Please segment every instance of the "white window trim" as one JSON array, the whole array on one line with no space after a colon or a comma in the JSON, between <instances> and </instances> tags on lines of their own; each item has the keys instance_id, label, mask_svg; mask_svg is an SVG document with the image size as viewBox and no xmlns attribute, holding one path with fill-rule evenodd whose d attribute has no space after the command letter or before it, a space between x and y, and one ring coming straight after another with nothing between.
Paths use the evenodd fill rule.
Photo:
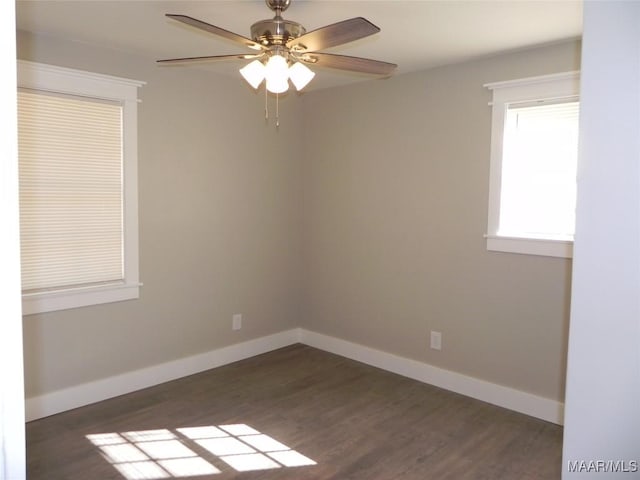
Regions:
<instances>
[{"instance_id":1,"label":"white window trim","mask_svg":"<svg viewBox=\"0 0 640 480\"><path fill-rule=\"evenodd\" d=\"M579 70L561 73L485 84L484 86L492 91L493 98L489 105L492 106L492 127L489 188L488 223L486 238L488 250L493 251L571 258L573 254L573 240L536 239L532 238L519 238L497 235L499 225L503 138L505 118L508 106L514 104L576 98L579 94Z\"/></svg>"},{"instance_id":2,"label":"white window trim","mask_svg":"<svg viewBox=\"0 0 640 480\"><path fill-rule=\"evenodd\" d=\"M124 283L38 293L23 294L23 315L67 309L139 298L138 240L137 157L137 120L138 88L143 86L145 82L33 62L18 60L18 87L120 102L123 106L123 154L125 159L123 167L124 187L123 191L124 215Z\"/></svg>"}]
</instances>

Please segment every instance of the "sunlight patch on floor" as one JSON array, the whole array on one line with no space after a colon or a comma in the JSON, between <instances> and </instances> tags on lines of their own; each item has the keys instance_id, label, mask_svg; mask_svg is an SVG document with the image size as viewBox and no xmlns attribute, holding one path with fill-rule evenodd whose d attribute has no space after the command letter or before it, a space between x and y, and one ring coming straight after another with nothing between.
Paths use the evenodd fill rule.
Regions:
<instances>
[{"instance_id":1,"label":"sunlight patch on floor","mask_svg":"<svg viewBox=\"0 0 640 480\"><path fill-rule=\"evenodd\" d=\"M100 452L103 457L127 480L143 480L193 477L223 473L220 468L230 467L239 472L317 465L314 461L273 438L245 424L233 424L214 426L184 427L172 430L166 429L92 434L85 436Z\"/></svg>"}]
</instances>

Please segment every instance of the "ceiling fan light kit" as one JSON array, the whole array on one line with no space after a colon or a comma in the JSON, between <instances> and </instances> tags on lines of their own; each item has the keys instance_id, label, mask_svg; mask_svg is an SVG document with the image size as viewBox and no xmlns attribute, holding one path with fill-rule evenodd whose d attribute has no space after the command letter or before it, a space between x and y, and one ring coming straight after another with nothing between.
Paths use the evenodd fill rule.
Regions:
<instances>
[{"instance_id":1,"label":"ceiling fan light kit","mask_svg":"<svg viewBox=\"0 0 640 480\"><path fill-rule=\"evenodd\" d=\"M243 54L191 57L157 60L161 64L179 64L208 61L239 59L253 60L240 70L241 75L256 90L264 81L266 90L277 95L286 92L289 88L289 80L299 92L314 78L315 73L304 64L308 64L380 76L387 76L393 73L397 65L370 59L323 53L320 50L344 44L378 33L381 29L362 17L357 17L332 24L309 32L299 23L282 18L282 12L289 7L291 0L265 0L266 5L276 14L273 18L259 21L251 26L251 39L185 15L173 14L165 14L170 18L207 32L227 39L255 51L253 54Z\"/></svg>"},{"instance_id":2,"label":"ceiling fan light kit","mask_svg":"<svg viewBox=\"0 0 640 480\"><path fill-rule=\"evenodd\" d=\"M265 64L260 60L255 60L239 70L244 79L256 90L266 78L266 87L269 92L278 94L286 92L289 89L288 80L291 80L297 91L301 90L314 78L315 73L301 63L297 62L290 66L285 58L280 55L272 55Z\"/></svg>"}]
</instances>

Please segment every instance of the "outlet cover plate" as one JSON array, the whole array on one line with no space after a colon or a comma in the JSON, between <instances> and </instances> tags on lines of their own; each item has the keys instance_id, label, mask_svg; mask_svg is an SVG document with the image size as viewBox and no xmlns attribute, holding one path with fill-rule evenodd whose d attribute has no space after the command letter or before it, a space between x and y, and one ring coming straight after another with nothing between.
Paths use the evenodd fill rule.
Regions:
<instances>
[{"instance_id":1,"label":"outlet cover plate","mask_svg":"<svg viewBox=\"0 0 640 480\"><path fill-rule=\"evenodd\" d=\"M430 345L431 349L440 350L442 349L442 336L441 332L433 331L431 331L430 338Z\"/></svg>"}]
</instances>

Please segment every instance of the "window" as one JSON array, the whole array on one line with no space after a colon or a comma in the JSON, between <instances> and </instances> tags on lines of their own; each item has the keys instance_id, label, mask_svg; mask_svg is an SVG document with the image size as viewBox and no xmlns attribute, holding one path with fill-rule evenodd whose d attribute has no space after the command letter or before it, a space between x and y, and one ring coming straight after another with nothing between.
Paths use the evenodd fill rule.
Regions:
<instances>
[{"instance_id":1,"label":"window","mask_svg":"<svg viewBox=\"0 0 640 480\"><path fill-rule=\"evenodd\" d=\"M559 74L484 85L493 91L489 207L487 241L487 250L571 258L575 223L576 183L579 105L578 90L579 76L577 72Z\"/></svg>"},{"instance_id":2,"label":"window","mask_svg":"<svg viewBox=\"0 0 640 480\"><path fill-rule=\"evenodd\" d=\"M18 65L18 137L20 180L20 209L23 310L25 314L44 312L139 298L137 220L137 89L144 83L135 81L53 66L20 61Z\"/></svg>"}]
</instances>

